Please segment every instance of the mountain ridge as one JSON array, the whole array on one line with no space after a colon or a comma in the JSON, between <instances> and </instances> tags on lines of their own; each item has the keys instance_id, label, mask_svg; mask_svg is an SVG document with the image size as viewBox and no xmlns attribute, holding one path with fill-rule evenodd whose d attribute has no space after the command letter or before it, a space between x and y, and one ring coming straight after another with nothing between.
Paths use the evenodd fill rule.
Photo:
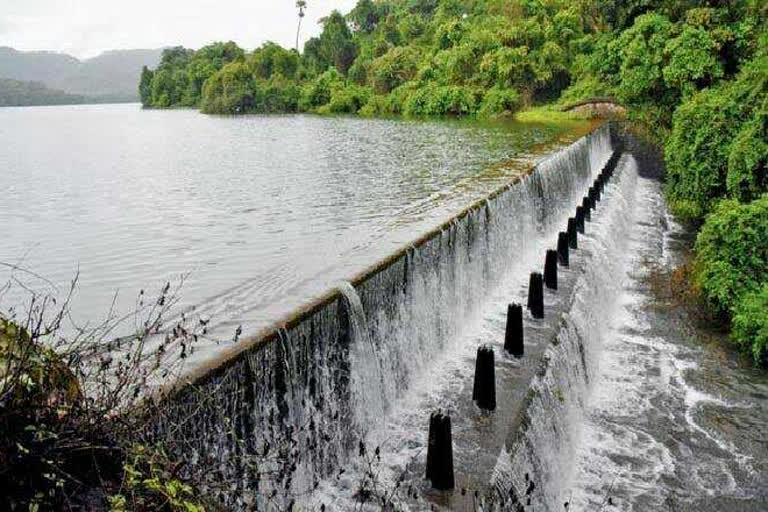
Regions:
<instances>
[{"instance_id":1,"label":"mountain ridge","mask_svg":"<svg viewBox=\"0 0 768 512\"><path fill-rule=\"evenodd\" d=\"M0 77L25 82L38 82L51 89L62 91L69 94L84 96L95 101L138 101L138 92L136 86L143 66L154 67L159 63L163 48L143 49L109 50L94 57L82 60L68 54L54 51L24 51L15 49L9 46L0 46Z\"/></svg>"}]
</instances>

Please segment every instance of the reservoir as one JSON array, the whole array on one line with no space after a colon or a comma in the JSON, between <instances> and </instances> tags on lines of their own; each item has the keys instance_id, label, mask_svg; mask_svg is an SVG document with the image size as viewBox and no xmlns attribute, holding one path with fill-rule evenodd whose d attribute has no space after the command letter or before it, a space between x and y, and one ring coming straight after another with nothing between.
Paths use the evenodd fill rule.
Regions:
<instances>
[{"instance_id":1,"label":"reservoir","mask_svg":"<svg viewBox=\"0 0 768 512\"><path fill-rule=\"evenodd\" d=\"M533 154L589 127L587 122L561 126L543 124L397 121L299 115L226 117L204 116L192 110L144 111L136 104L14 108L0 108L0 187L6 196L0 208L0 221L5 227L0 261L34 272L45 280L17 270L0 269L0 281L19 280L1 297L3 309L22 304L30 297L22 285L41 293L65 294L72 279L79 275L73 303L73 320L81 325L106 316L114 299L117 315L131 312L142 289L151 297L168 281L183 284L179 295L183 309L193 306L226 338L241 324L247 335L406 244L465 206L511 180L532 161Z\"/></svg>"}]
</instances>

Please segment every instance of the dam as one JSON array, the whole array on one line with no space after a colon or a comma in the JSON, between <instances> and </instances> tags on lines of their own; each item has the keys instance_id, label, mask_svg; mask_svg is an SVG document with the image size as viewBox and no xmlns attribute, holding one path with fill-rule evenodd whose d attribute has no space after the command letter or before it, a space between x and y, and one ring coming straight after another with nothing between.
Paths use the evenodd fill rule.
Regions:
<instances>
[{"instance_id":1,"label":"dam","mask_svg":"<svg viewBox=\"0 0 768 512\"><path fill-rule=\"evenodd\" d=\"M604 350L631 329L635 337L654 320L627 313L648 299L641 283L644 266L675 258L674 239L681 229L668 217L661 194L659 162L652 151L613 125L605 125L537 163L530 174L501 188L370 269L337 283L335 289L262 336L245 341L190 377L190 384L173 392L154 433L178 437L188 471L203 471L231 484L226 490L211 488L225 506L238 509L350 510L354 509L561 510L572 504L585 509L617 503L629 511L635 503L661 506L669 496L642 486L617 463L610 474L597 475L607 460L620 460L599 450L610 433L589 422L594 396L618 397L604 386ZM555 247L570 218L593 194L596 199L566 265L558 265L557 290L544 288L544 319L524 313L524 355L517 359L504 350L507 308L510 303L526 304L530 273L543 271L546 251ZM766 471L734 443L712 460L713 468L735 459L724 475L700 480L698 491L683 496L682 502L704 499L720 477L732 480L731 493L760 499ZM455 484L449 490L435 490L425 475L430 417L437 410L451 417ZM713 402L729 411L734 406L693 388L679 368L672 387L661 386L658 393L682 393L682 426L720 447L725 442L701 426L700 403ZM495 352L495 411L480 410L472 396L476 352L481 345ZM673 471L684 473L661 441L645 433L645 442L637 441L636 465L652 464L660 449ZM615 483L624 474L625 486Z\"/></svg>"},{"instance_id":2,"label":"dam","mask_svg":"<svg viewBox=\"0 0 768 512\"><path fill-rule=\"evenodd\" d=\"M183 378L165 391L146 429L134 431L139 442L163 441L182 479L188 479L224 510L702 510L765 510L768 473L765 439L768 414L768 381L759 371L750 371L734 354L695 326L674 301L675 267L685 260L692 233L667 213L660 178L663 171L656 151L619 124L584 123L559 127L515 123L486 127L472 123L375 121L303 116L224 118L196 117L193 112L153 112L153 130L132 134L135 145L119 146L125 158L80 159L81 152L58 152L57 119L77 115L83 131L67 135L66 149L98 140L108 146L118 132L99 129L104 113L123 119L121 131L143 125L129 109L113 106L36 113L17 123L20 135L33 130L50 150L31 153L19 142L0 150L0 162L33 162L23 173L30 195L47 207L30 213L21 202L7 204L0 215L19 223L0 250L0 261L26 253L25 239L40 240L27 262L52 277L46 287L69 283L66 266L82 253L82 295L73 305L73 316L101 311L116 286L115 305L133 301L131 288L166 278L175 269L192 271L180 307L212 332L179 362ZM430 431L437 418L450 418L451 435L438 451L430 451ZM288 158L277 152L271 133L283 140L316 140ZM122 192L140 199L125 207L109 200L114 179L123 184ZM186 137L163 139L163 127L185 128ZM224 149L209 144L222 129L230 142ZM240 339L211 343L215 335L227 336L241 325ZM0 293L3 304L12 303L14 289ZM56 178L66 187L39 186ZM58 167L46 160L57 154L63 165ZM174 144L170 164L164 143ZM13 142L15 130L2 133Z\"/></svg>"},{"instance_id":3,"label":"dam","mask_svg":"<svg viewBox=\"0 0 768 512\"><path fill-rule=\"evenodd\" d=\"M191 416L181 434L201 465L209 456L240 489L231 495L245 501L255 482L265 486L258 494L268 496L277 488L289 500L330 484L328 479L348 465L360 442L401 458L399 469L418 476L419 452L423 458L427 412L438 406L453 410L455 437L460 440L466 431L472 443L464 448L457 442L455 454L459 486L482 487L494 474L499 454L514 431L531 378L539 369L549 338L556 334L559 321L553 311L568 309L569 299L557 305L552 300L571 295L581 265L576 251L571 265L565 270L557 295L546 295L548 318L543 322L526 321L526 354L521 363L499 356L498 386L500 407L494 415L479 417L461 389L472 372L471 356L478 344L503 340L503 317L507 302L522 302L529 271L543 266L543 257L599 172L605 167L619 143L607 125L539 163L532 173L465 209L459 215L370 270L339 283L336 290L259 340L243 343L194 377L194 385L173 398L169 421ZM254 457L260 469L251 476L247 467L237 467L245 454ZM269 453L288 446L296 455L283 457ZM497 317L485 318L490 301L496 301ZM258 477L265 464L271 465L272 480ZM349 470L347 487L354 490L356 475ZM470 432L478 420L482 431ZM516 410L503 404L520 402ZM170 428L160 424L159 432Z\"/></svg>"}]
</instances>

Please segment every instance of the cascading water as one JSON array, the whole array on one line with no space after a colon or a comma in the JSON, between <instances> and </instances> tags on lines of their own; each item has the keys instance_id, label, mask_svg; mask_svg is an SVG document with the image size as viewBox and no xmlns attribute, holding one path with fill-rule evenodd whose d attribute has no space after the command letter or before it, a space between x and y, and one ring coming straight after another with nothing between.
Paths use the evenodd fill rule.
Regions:
<instances>
[{"instance_id":1,"label":"cascading water","mask_svg":"<svg viewBox=\"0 0 768 512\"><path fill-rule=\"evenodd\" d=\"M425 426L429 411L438 406L469 414L455 416L456 466L465 469L459 479L488 482L517 411L499 411L493 416L481 416L466 403L464 386L472 374L472 353L479 343L503 341L503 321L507 301L522 302L529 270L540 270L544 252L612 153L611 134L607 125L541 162L525 178L463 212L451 222L363 276L340 285L339 291L301 314L296 320L207 374L191 388L177 393L169 403L167 421L154 425L158 435L171 431L184 441L177 455L191 462L186 471L207 470L232 481L232 489L218 493L225 504L236 509L254 503L263 508L298 500L307 507L336 500L339 507L353 499L361 472L352 454L359 441L382 448L381 480L391 482L407 471L417 480L426 440ZM513 401L528 386L513 386L516 371L534 372L535 353L547 344L536 342L535 330L547 331L534 322L530 360L519 362L499 357L500 371L500 400ZM183 429L174 428L177 418L186 418ZM547 307L553 306L553 296L546 295ZM576 275L575 268L564 273Z\"/></svg>"},{"instance_id":2,"label":"cascading water","mask_svg":"<svg viewBox=\"0 0 768 512\"><path fill-rule=\"evenodd\" d=\"M625 155L619 162L613 182L607 187L597 213L593 215L586 234L580 241L580 248L570 262L577 274L571 293L560 299L565 302L559 326L554 332L545 356L546 368L531 383L524 426L515 432L499 458L494 476L494 486L506 497L512 488L516 496L523 496L529 485L527 479L534 481L536 491L528 496L534 509L559 510L569 499L568 490L578 441L581 416L591 381L597 372L598 353L615 308L615 301L622 287L627 250L627 234L638 220L639 213L636 208L637 165L633 158Z\"/></svg>"}]
</instances>

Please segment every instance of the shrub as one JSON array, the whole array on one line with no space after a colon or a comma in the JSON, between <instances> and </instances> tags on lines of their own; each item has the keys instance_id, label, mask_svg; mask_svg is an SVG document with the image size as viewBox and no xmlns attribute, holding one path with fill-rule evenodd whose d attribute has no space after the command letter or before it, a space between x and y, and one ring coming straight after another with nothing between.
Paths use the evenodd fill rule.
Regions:
<instances>
[{"instance_id":1,"label":"shrub","mask_svg":"<svg viewBox=\"0 0 768 512\"><path fill-rule=\"evenodd\" d=\"M509 112L513 112L517 110L520 104L520 95L513 89L492 88L486 91L479 109L478 114L483 117L490 117Z\"/></svg>"},{"instance_id":2,"label":"shrub","mask_svg":"<svg viewBox=\"0 0 768 512\"><path fill-rule=\"evenodd\" d=\"M227 65L208 79L204 84L201 105L201 112L215 114L231 114L251 111L259 101L251 73L247 65L241 62L235 62Z\"/></svg>"},{"instance_id":3,"label":"shrub","mask_svg":"<svg viewBox=\"0 0 768 512\"><path fill-rule=\"evenodd\" d=\"M741 204L734 200L722 201L712 214L708 216L697 238L696 245L696 285L701 291L704 297L716 312L726 317L732 313L744 295L759 290L768 280L768 196L746 204Z\"/></svg>"},{"instance_id":4,"label":"shrub","mask_svg":"<svg viewBox=\"0 0 768 512\"><path fill-rule=\"evenodd\" d=\"M702 91L689 98L674 113L671 133L665 147L667 166L667 189L674 211L681 213L680 205L687 205L687 210L697 217L707 214L713 200L729 194L746 200L762 192L765 186L765 111L768 104L768 56L762 55L744 64L736 80L723 86Z\"/></svg>"},{"instance_id":5,"label":"shrub","mask_svg":"<svg viewBox=\"0 0 768 512\"><path fill-rule=\"evenodd\" d=\"M305 85L301 90L299 102L299 107L303 110L308 111L320 106L327 104L330 100L333 89L343 86L343 79L340 73L334 68L329 68L327 71L319 76L313 81Z\"/></svg>"},{"instance_id":6,"label":"shrub","mask_svg":"<svg viewBox=\"0 0 768 512\"><path fill-rule=\"evenodd\" d=\"M727 187L729 195L743 201L750 201L768 189L768 99L766 105L747 123L743 126L731 145L728 158Z\"/></svg>"},{"instance_id":7,"label":"shrub","mask_svg":"<svg viewBox=\"0 0 768 512\"><path fill-rule=\"evenodd\" d=\"M147 438L155 438L150 425L166 420L163 407L155 407L153 400L144 400L153 390L153 385L178 371L186 354L203 334L204 322L179 320L172 333L167 333L160 344L148 343L156 338L167 318L173 318L178 299L169 282L155 300L140 292L134 317L135 330L129 328L127 317L110 316L93 328L62 327L70 313L70 305L76 285L76 278L62 302L22 285L31 294L21 315L0 300L0 461L3 488L0 494L0 510L104 510L108 504L117 509L144 510L203 510L198 487L185 476L177 475L180 463L162 455L174 442L158 442L157 446L142 450L154 470L136 488L126 489L125 482L132 475L130 443L146 444ZM115 332L125 332L127 336L114 338Z\"/></svg>"},{"instance_id":8,"label":"shrub","mask_svg":"<svg viewBox=\"0 0 768 512\"><path fill-rule=\"evenodd\" d=\"M665 46L672 33L673 25L665 16L655 13L649 13L638 17L631 28L627 29L616 39L608 45L611 52L620 55L619 83L618 94L623 101L632 102L651 100L657 100L664 95L665 87L663 78L664 52Z\"/></svg>"},{"instance_id":9,"label":"shrub","mask_svg":"<svg viewBox=\"0 0 768 512\"><path fill-rule=\"evenodd\" d=\"M496 85L508 87L518 83L523 82L526 78L532 79L532 73L530 69L528 58L528 48L524 46L515 48L503 47L499 48L485 54L480 64L480 77L483 83L490 85Z\"/></svg>"},{"instance_id":10,"label":"shrub","mask_svg":"<svg viewBox=\"0 0 768 512\"><path fill-rule=\"evenodd\" d=\"M279 73L275 73L263 86L263 94L259 95L261 102L255 105L255 110L259 112L273 113L288 112L297 112L301 92L295 82L286 78Z\"/></svg>"},{"instance_id":11,"label":"shrub","mask_svg":"<svg viewBox=\"0 0 768 512\"><path fill-rule=\"evenodd\" d=\"M462 22L457 20L453 20L444 24L443 24L438 27L435 35L439 48L444 49L450 48L458 44L462 40L466 30Z\"/></svg>"},{"instance_id":12,"label":"shrub","mask_svg":"<svg viewBox=\"0 0 768 512\"><path fill-rule=\"evenodd\" d=\"M712 200L724 196L726 191L726 181L729 147L739 120L739 108L725 92L719 89L711 89L698 93L678 108L673 117L672 130L665 147L667 170L667 190L673 209L676 213L699 218L708 211ZM685 210L680 206L686 204Z\"/></svg>"},{"instance_id":13,"label":"shrub","mask_svg":"<svg viewBox=\"0 0 768 512\"><path fill-rule=\"evenodd\" d=\"M362 57L358 57L348 71L347 76L350 81L359 85L365 85L368 80L368 71L371 61Z\"/></svg>"},{"instance_id":14,"label":"shrub","mask_svg":"<svg viewBox=\"0 0 768 512\"><path fill-rule=\"evenodd\" d=\"M664 50L667 62L663 70L664 81L669 87L678 89L684 96L692 94L696 89L710 84L715 79L723 76L723 68L719 59L720 44L714 39L710 33L702 29L686 26L680 35L667 43Z\"/></svg>"},{"instance_id":15,"label":"shrub","mask_svg":"<svg viewBox=\"0 0 768 512\"><path fill-rule=\"evenodd\" d=\"M333 91L329 103L323 107L323 111L329 113L357 113L363 106L367 104L368 100L373 92L368 88L351 85L343 88L339 88Z\"/></svg>"},{"instance_id":16,"label":"shrub","mask_svg":"<svg viewBox=\"0 0 768 512\"><path fill-rule=\"evenodd\" d=\"M373 60L370 66L370 74L373 87L379 93L388 93L402 84L414 78L418 69L418 56L412 48L395 47L380 57Z\"/></svg>"},{"instance_id":17,"label":"shrub","mask_svg":"<svg viewBox=\"0 0 768 512\"><path fill-rule=\"evenodd\" d=\"M737 345L750 352L756 363L768 364L768 283L764 283L760 291L747 294L737 304L733 314L731 338Z\"/></svg>"},{"instance_id":18,"label":"shrub","mask_svg":"<svg viewBox=\"0 0 768 512\"><path fill-rule=\"evenodd\" d=\"M408 99L405 108L406 115L413 116L442 116L449 115L453 116L474 113L477 103L477 92L467 87L457 86L437 86L431 85L416 90Z\"/></svg>"},{"instance_id":19,"label":"shrub","mask_svg":"<svg viewBox=\"0 0 768 512\"><path fill-rule=\"evenodd\" d=\"M407 109L407 104L414 93L421 87L413 82L408 82L396 88L388 95L387 100L390 112L393 114L404 114Z\"/></svg>"},{"instance_id":20,"label":"shrub","mask_svg":"<svg viewBox=\"0 0 768 512\"><path fill-rule=\"evenodd\" d=\"M563 105L572 104L584 100L592 98L610 96L611 91L604 82L592 77L587 77L568 87L560 96L559 103Z\"/></svg>"},{"instance_id":21,"label":"shrub","mask_svg":"<svg viewBox=\"0 0 768 512\"><path fill-rule=\"evenodd\" d=\"M368 99L367 103L360 108L358 112L361 116L370 117L391 115L394 113L390 97L381 95L371 94Z\"/></svg>"}]
</instances>

